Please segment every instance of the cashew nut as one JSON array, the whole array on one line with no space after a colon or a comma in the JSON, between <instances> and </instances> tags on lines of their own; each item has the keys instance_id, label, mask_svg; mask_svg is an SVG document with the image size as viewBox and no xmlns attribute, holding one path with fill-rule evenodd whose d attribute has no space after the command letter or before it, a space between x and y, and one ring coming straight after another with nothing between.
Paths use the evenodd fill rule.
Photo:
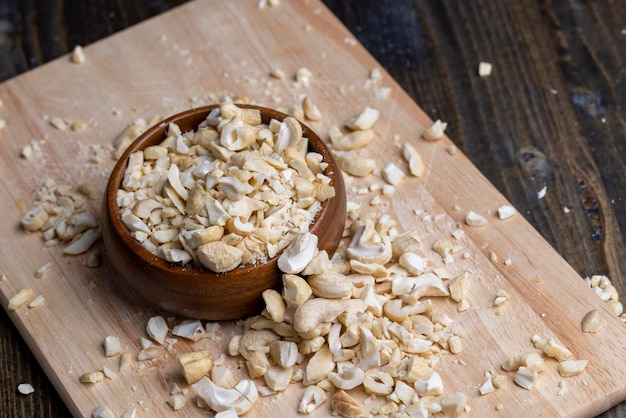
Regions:
<instances>
[{"instance_id":1,"label":"cashew nut","mask_svg":"<svg viewBox=\"0 0 626 418\"><path fill-rule=\"evenodd\" d=\"M358 402L347 393L343 390L338 390L333 396L331 402L331 408L334 413L342 417L347 418L356 418L361 416L362 410Z\"/></svg>"},{"instance_id":2,"label":"cashew nut","mask_svg":"<svg viewBox=\"0 0 626 418\"><path fill-rule=\"evenodd\" d=\"M381 236L376 233L374 222L368 219L365 224L360 226L356 231L347 249L346 253L350 259L355 259L364 263L375 263L383 265L390 261L392 254L391 243L387 236Z\"/></svg>"},{"instance_id":3,"label":"cashew nut","mask_svg":"<svg viewBox=\"0 0 626 418\"><path fill-rule=\"evenodd\" d=\"M213 367L213 358L211 352L207 350L202 351L178 354L178 360L182 368L183 376L188 384L193 384L209 373Z\"/></svg>"},{"instance_id":4,"label":"cashew nut","mask_svg":"<svg viewBox=\"0 0 626 418\"><path fill-rule=\"evenodd\" d=\"M304 386L308 386L313 385L325 378L331 373L335 366L332 356L328 346L324 345L310 358L307 364L303 381Z\"/></svg>"},{"instance_id":5,"label":"cashew nut","mask_svg":"<svg viewBox=\"0 0 626 418\"><path fill-rule=\"evenodd\" d=\"M294 274L283 274L282 279L283 285L282 296L287 307L297 307L304 303L312 294L312 290L306 280Z\"/></svg>"},{"instance_id":6,"label":"cashew nut","mask_svg":"<svg viewBox=\"0 0 626 418\"><path fill-rule=\"evenodd\" d=\"M379 369L373 369L366 372L365 373L363 384L365 392L379 396L388 396L393 390L395 382L391 375Z\"/></svg>"},{"instance_id":7,"label":"cashew nut","mask_svg":"<svg viewBox=\"0 0 626 418\"><path fill-rule=\"evenodd\" d=\"M332 372L328 374L328 377L335 387L340 389L349 390L354 388L360 385L364 382L365 374L362 369L361 369L351 362L348 361L337 364L337 372Z\"/></svg>"},{"instance_id":8,"label":"cashew nut","mask_svg":"<svg viewBox=\"0 0 626 418\"><path fill-rule=\"evenodd\" d=\"M267 312L267 316L273 321L278 322L282 322L285 317L285 313L286 309L285 304L280 294L276 290L272 289L266 289L262 294L266 306L265 311Z\"/></svg>"},{"instance_id":9,"label":"cashew nut","mask_svg":"<svg viewBox=\"0 0 626 418\"><path fill-rule=\"evenodd\" d=\"M204 402L212 409L217 412L225 411L233 408L239 416L250 410L255 402L258 398L258 392L255 383L251 380L242 380L236 384L233 389L228 389L219 387L206 376L192 385L198 396Z\"/></svg>"},{"instance_id":10,"label":"cashew nut","mask_svg":"<svg viewBox=\"0 0 626 418\"><path fill-rule=\"evenodd\" d=\"M299 403L298 412L305 414L309 414L311 413L320 406L326 401L326 395L323 389L316 385L306 387L304 392Z\"/></svg>"},{"instance_id":11,"label":"cashew nut","mask_svg":"<svg viewBox=\"0 0 626 418\"><path fill-rule=\"evenodd\" d=\"M337 299L349 299L352 295L353 285L351 280L344 275L331 270L327 270L322 273L313 275L308 278L308 282L312 290L314 295L320 298Z\"/></svg>"},{"instance_id":12,"label":"cashew nut","mask_svg":"<svg viewBox=\"0 0 626 418\"><path fill-rule=\"evenodd\" d=\"M281 271L288 274L296 274L302 272L305 268L313 259L318 251L318 237L310 232L306 232L297 236L282 253L278 260L278 266Z\"/></svg>"},{"instance_id":13,"label":"cashew nut","mask_svg":"<svg viewBox=\"0 0 626 418\"><path fill-rule=\"evenodd\" d=\"M314 298L306 301L297 308L294 315L294 329L299 333L304 334L313 330L322 323L328 323L336 318L347 309L348 305L347 301L335 299L335 300L319 298Z\"/></svg>"}]
</instances>

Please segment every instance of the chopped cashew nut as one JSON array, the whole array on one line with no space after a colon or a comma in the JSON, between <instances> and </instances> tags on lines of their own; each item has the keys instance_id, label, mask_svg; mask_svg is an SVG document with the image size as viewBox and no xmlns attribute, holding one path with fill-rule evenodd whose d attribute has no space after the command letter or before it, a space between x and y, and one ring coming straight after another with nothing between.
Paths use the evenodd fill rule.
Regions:
<instances>
[{"instance_id":1,"label":"chopped cashew nut","mask_svg":"<svg viewBox=\"0 0 626 418\"><path fill-rule=\"evenodd\" d=\"M337 160L341 169L352 176L363 177L370 175L378 167L375 159L358 156L353 150L345 154L337 155Z\"/></svg>"},{"instance_id":2,"label":"chopped cashew nut","mask_svg":"<svg viewBox=\"0 0 626 418\"><path fill-rule=\"evenodd\" d=\"M178 356L178 360L182 368L183 375L187 383L191 384L195 383L210 372L214 364L212 355L210 351L204 350L205 351L192 352L180 354Z\"/></svg>"},{"instance_id":3,"label":"chopped cashew nut","mask_svg":"<svg viewBox=\"0 0 626 418\"><path fill-rule=\"evenodd\" d=\"M169 330L164 318L160 316L156 316L149 319L146 328L147 334L157 342L161 344L165 343L165 338Z\"/></svg>"},{"instance_id":4,"label":"chopped cashew nut","mask_svg":"<svg viewBox=\"0 0 626 418\"><path fill-rule=\"evenodd\" d=\"M374 133L371 129L354 131L344 135L339 130L339 128L335 127L337 130L333 132L331 129L331 143L335 149L344 151L361 149L371 142L374 138Z\"/></svg>"},{"instance_id":5,"label":"chopped cashew nut","mask_svg":"<svg viewBox=\"0 0 626 418\"><path fill-rule=\"evenodd\" d=\"M16 294L10 298L7 307L7 311L13 311L15 310L32 299L33 295L33 289L29 288L24 288Z\"/></svg>"},{"instance_id":6,"label":"chopped cashew nut","mask_svg":"<svg viewBox=\"0 0 626 418\"><path fill-rule=\"evenodd\" d=\"M35 390L32 385L27 383L23 383L18 385L18 392L23 395L27 395L35 392Z\"/></svg>"},{"instance_id":7,"label":"chopped cashew nut","mask_svg":"<svg viewBox=\"0 0 626 418\"><path fill-rule=\"evenodd\" d=\"M335 366L332 355L327 345L323 345L319 350L315 352L309 360L305 369L305 373L303 383L306 386L314 385L327 377L331 373Z\"/></svg>"},{"instance_id":8,"label":"chopped cashew nut","mask_svg":"<svg viewBox=\"0 0 626 418\"><path fill-rule=\"evenodd\" d=\"M198 341L206 336L206 333L204 328L199 320L186 319L181 322L173 327L171 331L172 335L178 336L193 341Z\"/></svg>"},{"instance_id":9,"label":"chopped cashew nut","mask_svg":"<svg viewBox=\"0 0 626 418\"><path fill-rule=\"evenodd\" d=\"M373 222L369 220L365 224L360 226L356 231L347 249L347 253L348 257L366 263L375 263L384 265L391 259L392 255L391 243L388 237L383 235L382 237L376 233ZM379 238L380 242L376 242Z\"/></svg>"},{"instance_id":10,"label":"chopped cashew nut","mask_svg":"<svg viewBox=\"0 0 626 418\"><path fill-rule=\"evenodd\" d=\"M514 376L514 382L521 387L527 390L531 390L535 383L538 377L538 372L530 369L524 366L520 366Z\"/></svg>"},{"instance_id":11,"label":"chopped cashew nut","mask_svg":"<svg viewBox=\"0 0 626 418\"><path fill-rule=\"evenodd\" d=\"M312 385L305 388L298 406L298 412L305 414L310 414L320 406L326 401L326 395L323 389L316 385Z\"/></svg>"},{"instance_id":12,"label":"chopped cashew nut","mask_svg":"<svg viewBox=\"0 0 626 418\"><path fill-rule=\"evenodd\" d=\"M444 418L456 418L464 411L467 404L468 399L466 395L460 392L456 392L446 396L441 400L441 410Z\"/></svg>"},{"instance_id":13,"label":"chopped cashew nut","mask_svg":"<svg viewBox=\"0 0 626 418\"><path fill-rule=\"evenodd\" d=\"M303 100L302 106L304 113L306 119L313 121L319 121L323 119L322 113L317 106L308 95Z\"/></svg>"},{"instance_id":14,"label":"chopped cashew nut","mask_svg":"<svg viewBox=\"0 0 626 418\"><path fill-rule=\"evenodd\" d=\"M85 62L85 57L82 46L78 45L76 45L73 50L71 56L71 61L74 63L81 64Z\"/></svg>"},{"instance_id":15,"label":"chopped cashew nut","mask_svg":"<svg viewBox=\"0 0 626 418\"><path fill-rule=\"evenodd\" d=\"M370 129L376 122L378 120L379 114L378 110L368 107L367 107L358 114L353 116L346 121L346 127L352 130L363 130Z\"/></svg>"},{"instance_id":16,"label":"chopped cashew nut","mask_svg":"<svg viewBox=\"0 0 626 418\"><path fill-rule=\"evenodd\" d=\"M315 331L318 326L323 323L328 323L336 318L349 307L347 301L335 299L312 298L298 306L294 314L293 322L294 328L299 334L307 334Z\"/></svg>"},{"instance_id":17,"label":"chopped cashew nut","mask_svg":"<svg viewBox=\"0 0 626 418\"><path fill-rule=\"evenodd\" d=\"M486 77L490 75L492 71L492 64L488 62L480 62L478 68L478 75L481 77Z\"/></svg>"},{"instance_id":18,"label":"chopped cashew nut","mask_svg":"<svg viewBox=\"0 0 626 418\"><path fill-rule=\"evenodd\" d=\"M333 394L331 401L331 408L334 414L336 414L344 418L353 418L360 417L362 413L362 408L355 399L351 397L348 393L343 390L338 390Z\"/></svg>"},{"instance_id":19,"label":"chopped cashew nut","mask_svg":"<svg viewBox=\"0 0 626 418\"><path fill-rule=\"evenodd\" d=\"M243 251L238 248L221 241L213 241L199 246L197 250L198 257L202 265L213 271L218 273L225 272L232 270L241 264L243 257Z\"/></svg>"},{"instance_id":20,"label":"chopped cashew nut","mask_svg":"<svg viewBox=\"0 0 626 418\"><path fill-rule=\"evenodd\" d=\"M404 172L398 167L392 163L386 164L381 173L384 180L390 184L394 186L398 185L405 176Z\"/></svg>"},{"instance_id":21,"label":"chopped cashew nut","mask_svg":"<svg viewBox=\"0 0 626 418\"><path fill-rule=\"evenodd\" d=\"M543 348L543 351L547 356L555 358L557 361L561 362L570 359L572 356L572 352L559 342L553 338L549 338Z\"/></svg>"},{"instance_id":22,"label":"chopped cashew nut","mask_svg":"<svg viewBox=\"0 0 626 418\"><path fill-rule=\"evenodd\" d=\"M515 208L509 205L503 205L498 208L498 215L500 219L506 219L512 216L516 213Z\"/></svg>"},{"instance_id":23,"label":"chopped cashew nut","mask_svg":"<svg viewBox=\"0 0 626 418\"><path fill-rule=\"evenodd\" d=\"M115 415L111 409L105 406L98 406L92 413L92 417L95 418L115 418L116 415Z\"/></svg>"},{"instance_id":24,"label":"chopped cashew nut","mask_svg":"<svg viewBox=\"0 0 626 418\"><path fill-rule=\"evenodd\" d=\"M278 259L278 266L281 271L288 274L293 274L300 273L314 258L318 251L318 237L314 234L307 232L296 237L284 251Z\"/></svg>"},{"instance_id":25,"label":"chopped cashew nut","mask_svg":"<svg viewBox=\"0 0 626 418\"><path fill-rule=\"evenodd\" d=\"M258 398L258 391L255 383L251 380L241 380L231 389L217 387L208 377L204 376L197 382L192 385L198 396L207 405L216 412L222 412L233 408L237 414L241 415L249 411Z\"/></svg>"},{"instance_id":26,"label":"chopped cashew nut","mask_svg":"<svg viewBox=\"0 0 626 418\"><path fill-rule=\"evenodd\" d=\"M517 355L506 360L501 366L503 370L509 371L513 371L518 370L522 366L526 367L531 370L539 372L544 370L544 361L539 353L532 352L524 354Z\"/></svg>"},{"instance_id":27,"label":"chopped cashew nut","mask_svg":"<svg viewBox=\"0 0 626 418\"><path fill-rule=\"evenodd\" d=\"M443 137L445 130L448 124L441 121L442 120L438 120L433 123L433 125L423 131L422 138L428 141L434 141L438 140Z\"/></svg>"},{"instance_id":28,"label":"chopped cashew nut","mask_svg":"<svg viewBox=\"0 0 626 418\"><path fill-rule=\"evenodd\" d=\"M582 372L587 366L588 360L568 360L559 362L559 374L563 377L570 377L578 374Z\"/></svg>"},{"instance_id":29,"label":"chopped cashew nut","mask_svg":"<svg viewBox=\"0 0 626 418\"><path fill-rule=\"evenodd\" d=\"M484 226L488 223L486 218L473 211L469 211L466 216L465 219L466 224L470 226L476 227L480 227Z\"/></svg>"},{"instance_id":30,"label":"chopped cashew nut","mask_svg":"<svg viewBox=\"0 0 626 418\"><path fill-rule=\"evenodd\" d=\"M181 395L177 395L171 397L166 400L167 404L175 411L182 409L186 404L188 400L187 396Z\"/></svg>"},{"instance_id":31,"label":"chopped cashew nut","mask_svg":"<svg viewBox=\"0 0 626 418\"><path fill-rule=\"evenodd\" d=\"M287 307L296 307L302 305L312 294L312 290L307 281L297 275L289 274L283 274L282 278L283 286L282 295Z\"/></svg>"},{"instance_id":32,"label":"chopped cashew nut","mask_svg":"<svg viewBox=\"0 0 626 418\"><path fill-rule=\"evenodd\" d=\"M114 336L107 336L104 340L104 351L106 357L111 357L121 353L122 349L121 344L118 338Z\"/></svg>"},{"instance_id":33,"label":"chopped cashew nut","mask_svg":"<svg viewBox=\"0 0 626 418\"><path fill-rule=\"evenodd\" d=\"M412 176L418 177L422 176L425 170L425 167L421 157L415 147L408 143L405 143L403 147L403 157L407 162L409 166L409 171Z\"/></svg>"},{"instance_id":34,"label":"chopped cashew nut","mask_svg":"<svg viewBox=\"0 0 626 418\"><path fill-rule=\"evenodd\" d=\"M583 332L588 333L595 333L599 332L606 327L607 323L606 319L602 316L598 310L592 310L586 314L583 318L581 327Z\"/></svg>"},{"instance_id":35,"label":"chopped cashew nut","mask_svg":"<svg viewBox=\"0 0 626 418\"><path fill-rule=\"evenodd\" d=\"M100 382L104 380L104 376L103 372L99 371L95 371L91 372L85 373L79 376L79 381L82 383L95 383Z\"/></svg>"}]
</instances>

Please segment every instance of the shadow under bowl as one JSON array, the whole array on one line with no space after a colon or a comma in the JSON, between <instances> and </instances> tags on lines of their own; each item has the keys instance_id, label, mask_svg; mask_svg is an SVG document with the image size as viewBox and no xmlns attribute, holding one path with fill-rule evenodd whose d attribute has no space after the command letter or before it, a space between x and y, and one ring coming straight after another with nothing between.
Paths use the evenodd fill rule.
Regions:
<instances>
[{"instance_id":1,"label":"shadow under bowl","mask_svg":"<svg viewBox=\"0 0 626 418\"><path fill-rule=\"evenodd\" d=\"M207 269L177 265L160 258L145 249L131 234L122 221L117 201L117 192L121 187L130 154L162 142L166 137L169 123L176 123L183 132L194 130L217 105L192 109L175 115L150 128L129 146L114 167L105 191L101 220L105 254L118 276L118 288L124 292L129 289L151 305L181 316L209 320L225 320L242 318L260 313L264 307L262 296L263 291L271 288L280 289L282 282L282 274L277 265L279 254L263 263L243 265L225 273L216 273ZM323 202L308 230L319 237L319 248L333 255L341 239L345 223L346 207L345 185L338 164L322 140L309 128L302 123L303 135L309 139L309 150L321 154L328 165L325 171L335 189L335 196ZM282 121L287 115L271 109L249 105L237 106L261 110L263 123L267 124L272 118Z\"/></svg>"}]
</instances>

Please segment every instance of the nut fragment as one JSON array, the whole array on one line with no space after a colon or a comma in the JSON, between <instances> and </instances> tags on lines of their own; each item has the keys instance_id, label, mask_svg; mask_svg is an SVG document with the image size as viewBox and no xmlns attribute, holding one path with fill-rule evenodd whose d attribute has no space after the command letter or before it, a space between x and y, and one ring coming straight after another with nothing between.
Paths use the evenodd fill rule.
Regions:
<instances>
[{"instance_id":1,"label":"nut fragment","mask_svg":"<svg viewBox=\"0 0 626 418\"><path fill-rule=\"evenodd\" d=\"M405 143L402 150L404 159L406 160L409 166L409 171L412 176L418 177L422 176L425 170L424 164L420 155L413 145L409 143Z\"/></svg>"},{"instance_id":2,"label":"nut fragment","mask_svg":"<svg viewBox=\"0 0 626 418\"><path fill-rule=\"evenodd\" d=\"M498 208L498 215L500 219L506 219L514 215L516 212L515 208L509 205L503 205Z\"/></svg>"},{"instance_id":3,"label":"nut fragment","mask_svg":"<svg viewBox=\"0 0 626 418\"><path fill-rule=\"evenodd\" d=\"M309 96L305 96L303 100L302 107L306 118L312 121L319 121L323 118L322 114L316 104L312 100Z\"/></svg>"},{"instance_id":4,"label":"nut fragment","mask_svg":"<svg viewBox=\"0 0 626 418\"><path fill-rule=\"evenodd\" d=\"M359 177L364 177L369 175L376 169L377 165L376 160L371 158L359 157L356 153L351 151L351 152L342 155L338 155L337 158L339 164L342 170L351 175Z\"/></svg>"},{"instance_id":5,"label":"nut fragment","mask_svg":"<svg viewBox=\"0 0 626 418\"><path fill-rule=\"evenodd\" d=\"M96 408L95 408L93 412L92 413L92 417L95 418L115 418L116 415L115 415L111 409L106 406L100 406Z\"/></svg>"},{"instance_id":6,"label":"nut fragment","mask_svg":"<svg viewBox=\"0 0 626 418\"><path fill-rule=\"evenodd\" d=\"M484 226L488 223L486 218L473 211L469 211L466 216L465 219L466 224L470 226L476 227L480 227Z\"/></svg>"},{"instance_id":7,"label":"nut fragment","mask_svg":"<svg viewBox=\"0 0 626 418\"><path fill-rule=\"evenodd\" d=\"M162 345L165 341L165 338L169 330L164 318L160 316L156 316L150 318L147 323L146 330L149 336Z\"/></svg>"},{"instance_id":8,"label":"nut fragment","mask_svg":"<svg viewBox=\"0 0 626 418\"><path fill-rule=\"evenodd\" d=\"M440 120L436 120L429 128L425 129L422 133L422 138L428 141L434 141L438 140L443 137L445 129L448 125Z\"/></svg>"},{"instance_id":9,"label":"nut fragment","mask_svg":"<svg viewBox=\"0 0 626 418\"><path fill-rule=\"evenodd\" d=\"M272 321L277 322L282 322L285 317L286 308L283 300L280 294L276 290L272 289L266 289L262 294L265 303L267 315Z\"/></svg>"},{"instance_id":10,"label":"nut fragment","mask_svg":"<svg viewBox=\"0 0 626 418\"><path fill-rule=\"evenodd\" d=\"M373 140L374 136L374 132L371 129L363 130L354 131L344 135L341 131L331 132L331 141L334 148L338 150L357 150L363 148Z\"/></svg>"},{"instance_id":11,"label":"nut fragment","mask_svg":"<svg viewBox=\"0 0 626 418\"><path fill-rule=\"evenodd\" d=\"M18 385L18 392L23 395L27 395L33 393L34 393L35 390L31 384L25 383L23 383Z\"/></svg>"},{"instance_id":12,"label":"nut fragment","mask_svg":"<svg viewBox=\"0 0 626 418\"><path fill-rule=\"evenodd\" d=\"M294 314L293 323L295 330L306 338L311 338L315 336L309 336L308 333L315 333L318 326L324 323L328 323L336 318L347 309L348 305L347 301L336 299L313 298L306 301L297 308Z\"/></svg>"},{"instance_id":13,"label":"nut fragment","mask_svg":"<svg viewBox=\"0 0 626 418\"><path fill-rule=\"evenodd\" d=\"M107 336L104 340L104 352L106 357L110 357L119 354L122 350L120 342L118 338L114 336Z\"/></svg>"},{"instance_id":14,"label":"nut fragment","mask_svg":"<svg viewBox=\"0 0 626 418\"><path fill-rule=\"evenodd\" d=\"M274 391L277 392L286 390L288 386L291 382L293 375L293 367L288 367L286 368L278 366L270 366L264 376L265 381L269 388Z\"/></svg>"},{"instance_id":15,"label":"nut fragment","mask_svg":"<svg viewBox=\"0 0 626 418\"><path fill-rule=\"evenodd\" d=\"M607 324L606 319L602 316L598 310L592 310L586 314L583 318L582 323L582 331L586 333L595 333L599 332L604 329Z\"/></svg>"},{"instance_id":16,"label":"nut fragment","mask_svg":"<svg viewBox=\"0 0 626 418\"><path fill-rule=\"evenodd\" d=\"M564 346L564 345L553 338L549 338L547 342L543 347L543 351L547 356L555 358L557 361L561 362L570 359L572 356L572 352Z\"/></svg>"},{"instance_id":17,"label":"nut fragment","mask_svg":"<svg viewBox=\"0 0 626 418\"><path fill-rule=\"evenodd\" d=\"M527 390L531 390L535 383L538 377L538 371L532 370L525 366L521 366L517 371L514 376L514 382L521 387Z\"/></svg>"},{"instance_id":18,"label":"nut fragment","mask_svg":"<svg viewBox=\"0 0 626 418\"><path fill-rule=\"evenodd\" d=\"M207 350L179 354L177 358L182 368L182 372L185 379L188 384L192 384L198 381L209 373L213 367L213 358L211 352Z\"/></svg>"},{"instance_id":19,"label":"nut fragment","mask_svg":"<svg viewBox=\"0 0 626 418\"><path fill-rule=\"evenodd\" d=\"M294 366L297 360L298 354L298 348L296 343L294 342L277 340L270 343L270 354L273 360L280 366L284 368L288 368Z\"/></svg>"},{"instance_id":20,"label":"nut fragment","mask_svg":"<svg viewBox=\"0 0 626 418\"><path fill-rule=\"evenodd\" d=\"M337 364L337 372L329 372L328 377L335 387L344 390L350 390L364 383L365 374L364 371L355 364L349 361L348 361ZM374 382L372 378L372 385Z\"/></svg>"},{"instance_id":21,"label":"nut fragment","mask_svg":"<svg viewBox=\"0 0 626 418\"><path fill-rule=\"evenodd\" d=\"M231 389L223 388L219 387L206 376L192 385L201 400L212 409L219 413L233 408L238 415L244 414L250 410L258 398L258 391L254 381L246 379L240 381Z\"/></svg>"},{"instance_id":22,"label":"nut fragment","mask_svg":"<svg viewBox=\"0 0 626 418\"><path fill-rule=\"evenodd\" d=\"M166 400L166 403L175 411L182 409L186 404L188 400L188 397L183 395L177 395L171 397Z\"/></svg>"},{"instance_id":23,"label":"nut fragment","mask_svg":"<svg viewBox=\"0 0 626 418\"><path fill-rule=\"evenodd\" d=\"M395 382L392 376L388 373L380 369L372 369L365 372L363 386L366 393L373 394L379 396L387 396L393 391Z\"/></svg>"},{"instance_id":24,"label":"nut fragment","mask_svg":"<svg viewBox=\"0 0 626 418\"><path fill-rule=\"evenodd\" d=\"M559 362L559 374L563 377L570 377L576 375L580 373L585 369L587 364L588 364L588 360L567 360L565 361Z\"/></svg>"},{"instance_id":25,"label":"nut fragment","mask_svg":"<svg viewBox=\"0 0 626 418\"><path fill-rule=\"evenodd\" d=\"M375 124L378 119L379 115L379 111L369 107L365 107L360 113L349 118L346 122L346 127L352 130L364 130L369 129Z\"/></svg>"},{"instance_id":26,"label":"nut fragment","mask_svg":"<svg viewBox=\"0 0 626 418\"><path fill-rule=\"evenodd\" d=\"M221 241L213 241L199 246L197 250L199 259L202 264L209 269L217 273L226 272L232 270L241 264L243 255L243 251L238 248Z\"/></svg>"},{"instance_id":27,"label":"nut fragment","mask_svg":"<svg viewBox=\"0 0 626 418\"><path fill-rule=\"evenodd\" d=\"M71 61L74 63L81 64L85 62L85 57L82 46L78 45L76 45L73 50L71 54Z\"/></svg>"},{"instance_id":28,"label":"nut fragment","mask_svg":"<svg viewBox=\"0 0 626 418\"><path fill-rule=\"evenodd\" d=\"M85 373L79 376L79 381L82 383L95 383L100 382L104 380L104 376L103 372L99 371L95 371L91 372Z\"/></svg>"},{"instance_id":29,"label":"nut fragment","mask_svg":"<svg viewBox=\"0 0 626 418\"><path fill-rule=\"evenodd\" d=\"M478 68L478 75L481 77L486 77L490 75L492 71L492 64L488 62L480 62Z\"/></svg>"},{"instance_id":30,"label":"nut fragment","mask_svg":"<svg viewBox=\"0 0 626 418\"><path fill-rule=\"evenodd\" d=\"M306 280L294 274L283 274L282 279L283 285L282 296L288 308L289 307L297 307L304 303L312 294L312 290Z\"/></svg>"},{"instance_id":31,"label":"nut fragment","mask_svg":"<svg viewBox=\"0 0 626 418\"><path fill-rule=\"evenodd\" d=\"M306 367L303 383L306 386L314 385L329 375L335 366L332 355L327 344L323 346L316 352L314 354L309 360Z\"/></svg>"},{"instance_id":32,"label":"nut fragment","mask_svg":"<svg viewBox=\"0 0 626 418\"><path fill-rule=\"evenodd\" d=\"M348 393L343 390L339 390L333 394L331 402L331 408L334 414L338 415L345 418L355 418L361 416L362 412L361 407L355 399L351 397Z\"/></svg>"},{"instance_id":33,"label":"nut fragment","mask_svg":"<svg viewBox=\"0 0 626 418\"><path fill-rule=\"evenodd\" d=\"M206 336L205 330L200 320L186 319L181 322L173 327L171 333L173 335L182 337L192 341L198 341Z\"/></svg>"},{"instance_id":34,"label":"nut fragment","mask_svg":"<svg viewBox=\"0 0 626 418\"><path fill-rule=\"evenodd\" d=\"M352 296L353 285L351 280L346 276L331 270L328 270L320 274L313 275L308 278L308 282L315 296L322 298L335 299L346 299Z\"/></svg>"},{"instance_id":35,"label":"nut fragment","mask_svg":"<svg viewBox=\"0 0 626 418\"><path fill-rule=\"evenodd\" d=\"M302 272L305 268L314 258L318 251L318 239L317 235L307 232L297 236L282 253L278 260L278 266L281 271L288 274L296 274Z\"/></svg>"},{"instance_id":36,"label":"nut fragment","mask_svg":"<svg viewBox=\"0 0 626 418\"><path fill-rule=\"evenodd\" d=\"M326 401L326 395L323 389L316 385L312 385L305 388L305 389L299 403L298 408L298 412L305 414L309 414L311 413L320 406Z\"/></svg>"},{"instance_id":37,"label":"nut fragment","mask_svg":"<svg viewBox=\"0 0 626 418\"><path fill-rule=\"evenodd\" d=\"M526 367L531 370L540 372L544 370L544 361L540 354L535 352L532 352L514 356L506 360L501 366L503 370L510 371L518 370L522 366Z\"/></svg>"},{"instance_id":38,"label":"nut fragment","mask_svg":"<svg viewBox=\"0 0 626 418\"><path fill-rule=\"evenodd\" d=\"M16 294L10 298L7 307L7 311L13 311L15 310L27 302L32 299L33 293L33 289L29 288L22 289Z\"/></svg>"},{"instance_id":39,"label":"nut fragment","mask_svg":"<svg viewBox=\"0 0 626 418\"><path fill-rule=\"evenodd\" d=\"M460 392L456 392L446 396L440 402L441 406L441 410L444 418L456 418L464 411L467 404L468 399L466 395Z\"/></svg>"},{"instance_id":40,"label":"nut fragment","mask_svg":"<svg viewBox=\"0 0 626 418\"><path fill-rule=\"evenodd\" d=\"M387 163L383 168L381 173L384 180L390 184L394 186L398 185L405 176L404 172L398 167L392 163Z\"/></svg>"}]
</instances>

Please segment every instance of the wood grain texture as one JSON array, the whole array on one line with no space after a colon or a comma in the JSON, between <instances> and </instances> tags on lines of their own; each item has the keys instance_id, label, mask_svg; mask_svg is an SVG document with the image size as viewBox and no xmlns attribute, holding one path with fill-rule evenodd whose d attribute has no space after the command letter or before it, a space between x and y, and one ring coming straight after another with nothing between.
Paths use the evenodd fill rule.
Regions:
<instances>
[{"instance_id":1,"label":"wood grain texture","mask_svg":"<svg viewBox=\"0 0 626 418\"><path fill-rule=\"evenodd\" d=\"M626 230L624 160L626 153L624 135L624 2L476 2L382 1L326 2L373 55L430 116L450 122L449 135L481 171L582 276L599 273L608 274L624 295L624 234ZM19 7L10 3L0 13L7 37L0 38L0 50L7 59L0 60L2 78L8 78L66 52L76 43L87 44L172 6L161 2L93 2L83 8L21 1ZM32 357L24 362L28 350L4 314L2 318L2 386L12 388L27 380L40 390L29 397L21 397L13 391L2 391L2 407L16 416L62 416L68 414ZM494 73L484 80L476 76L477 63L482 60L494 62ZM624 416L622 405L603 416ZM547 198L537 199L536 192L547 185Z\"/></svg>"}]
</instances>

